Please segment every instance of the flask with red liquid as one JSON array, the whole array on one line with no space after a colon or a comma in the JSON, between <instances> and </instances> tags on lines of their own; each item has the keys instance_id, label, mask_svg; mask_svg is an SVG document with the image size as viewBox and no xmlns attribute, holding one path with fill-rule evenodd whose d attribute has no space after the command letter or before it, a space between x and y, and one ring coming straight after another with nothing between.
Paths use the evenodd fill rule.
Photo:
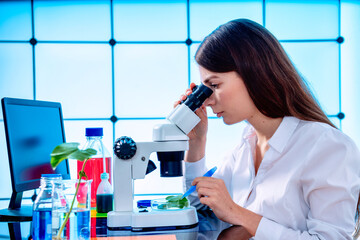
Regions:
<instances>
[{"instance_id":1,"label":"flask with red liquid","mask_svg":"<svg viewBox=\"0 0 360 240\"><path fill-rule=\"evenodd\" d=\"M97 154L87 161L86 165L84 170L89 180L92 179L91 188L91 208L96 208L96 192L101 181L101 173L109 173L109 181L111 184L112 169L112 165L111 156L105 147L102 141L103 133L103 128L86 128L86 136L87 140L83 148L84 149L88 148L92 148L96 150ZM77 161L77 167L78 173L82 169L83 163L82 161Z\"/></svg>"}]
</instances>

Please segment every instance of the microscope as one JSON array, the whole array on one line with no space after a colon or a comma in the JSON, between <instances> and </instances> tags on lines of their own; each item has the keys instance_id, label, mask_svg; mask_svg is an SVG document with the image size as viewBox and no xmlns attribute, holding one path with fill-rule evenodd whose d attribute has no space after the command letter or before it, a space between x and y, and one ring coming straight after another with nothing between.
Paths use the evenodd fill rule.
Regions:
<instances>
[{"instance_id":1,"label":"microscope","mask_svg":"<svg viewBox=\"0 0 360 240\"><path fill-rule=\"evenodd\" d=\"M155 164L149 159L151 153L156 152L160 165L160 177L177 177L183 175L182 162L184 158L184 151L188 150L188 139L187 134L200 122L200 118L194 113L212 93L211 89L202 84L193 88L193 93L188 96L186 100L177 106L167 117L165 123L161 124L155 125L153 129L153 141L149 142L135 142L129 137L122 137L117 139L114 144L113 180L114 188L114 211L109 212L107 218L107 223L108 229L113 230L147 231L158 230L170 230L191 228L197 226L198 220L196 209L192 206L181 209L158 211L160 210L141 211L133 206L134 198L134 180L146 178L144 176L156 168Z\"/></svg>"}]
</instances>

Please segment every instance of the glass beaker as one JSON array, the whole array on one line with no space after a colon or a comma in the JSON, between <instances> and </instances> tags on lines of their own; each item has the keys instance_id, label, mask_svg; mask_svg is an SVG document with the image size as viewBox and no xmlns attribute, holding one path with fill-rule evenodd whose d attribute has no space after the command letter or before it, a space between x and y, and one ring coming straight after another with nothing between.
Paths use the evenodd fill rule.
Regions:
<instances>
[{"instance_id":1,"label":"glass beaker","mask_svg":"<svg viewBox=\"0 0 360 240\"><path fill-rule=\"evenodd\" d=\"M81 180L80 185L79 184L79 180L73 179L75 180L63 180L63 185L64 187L63 192L66 200L67 206L67 211L56 214L61 217L59 221L61 226L66 219L71 206L73 203L73 206L67 222L61 236L64 239L81 239L88 240L90 239L91 225L91 184L92 180ZM76 195L75 194L78 186L78 191Z\"/></svg>"}]
</instances>

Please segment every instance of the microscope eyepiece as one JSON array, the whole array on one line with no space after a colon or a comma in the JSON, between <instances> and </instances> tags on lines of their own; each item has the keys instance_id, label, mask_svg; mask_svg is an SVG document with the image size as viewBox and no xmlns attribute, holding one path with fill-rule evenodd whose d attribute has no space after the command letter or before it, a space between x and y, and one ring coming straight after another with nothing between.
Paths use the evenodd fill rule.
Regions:
<instances>
[{"instance_id":1,"label":"microscope eyepiece","mask_svg":"<svg viewBox=\"0 0 360 240\"><path fill-rule=\"evenodd\" d=\"M185 101L180 104L175 108L173 110L167 117L169 121L177 126L181 131L187 135L200 121L200 118L194 112L203 104L206 99L212 95L213 91L205 85L201 84L193 88L193 92L189 95ZM159 137L156 138L159 139ZM162 133L157 133L160 134Z\"/></svg>"},{"instance_id":2,"label":"microscope eyepiece","mask_svg":"<svg viewBox=\"0 0 360 240\"><path fill-rule=\"evenodd\" d=\"M199 85L194 88L193 89L193 93L189 95L187 99L185 100L184 104L189 107L192 111L196 111L203 103L208 97L210 97L213 92L211 89L206 86L202 84Z\"/></svg>"}]
</instances>

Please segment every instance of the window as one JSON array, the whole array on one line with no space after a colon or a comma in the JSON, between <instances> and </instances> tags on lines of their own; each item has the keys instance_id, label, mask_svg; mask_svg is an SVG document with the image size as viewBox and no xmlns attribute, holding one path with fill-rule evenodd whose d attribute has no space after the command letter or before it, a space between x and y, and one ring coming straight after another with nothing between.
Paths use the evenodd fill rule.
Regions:
<instances>
[{"instance_id":1,"label":"window","mask_svg":"<svg viewBox=\"0 0 360 240\"><path fill-rule=\"evenodd\" d=\"M248 1L216 0L152 0L54 1L31 0L25 1L0 1L0 97L12 97L62 102L67 141L85 142L85 127L104 127L104 142L109 151L115 139L124 135L131 136L136 141L151 141L152 127L163 120L172 108L173 103L192 82L199 83L199 75L194 59L195 51L202 39L219 25L235 18L249 18L267 27L279 40L297 68L306 80L333 123L360 144L359 109L360 96L357 92L360 87L359 52L360 32L359 34L360 3L354 0L319 0L315 1L297 0L252 0ZM215 165L223 155L237 143L244 124L226 126L210 112L207 154L209 168ZM157 171L141 180L136 181L135 193L165 192L170 193L183 191L180 177L170 180L160 178ZM0 181L6 183L0 197L9 197L11 192L7 161L0 161ZM7 159L4 130L0 128L0 159ZM75 164L71 163L73 177ZM3 124L1 113L0 123Z\"/></svg>"}]
</instances>

